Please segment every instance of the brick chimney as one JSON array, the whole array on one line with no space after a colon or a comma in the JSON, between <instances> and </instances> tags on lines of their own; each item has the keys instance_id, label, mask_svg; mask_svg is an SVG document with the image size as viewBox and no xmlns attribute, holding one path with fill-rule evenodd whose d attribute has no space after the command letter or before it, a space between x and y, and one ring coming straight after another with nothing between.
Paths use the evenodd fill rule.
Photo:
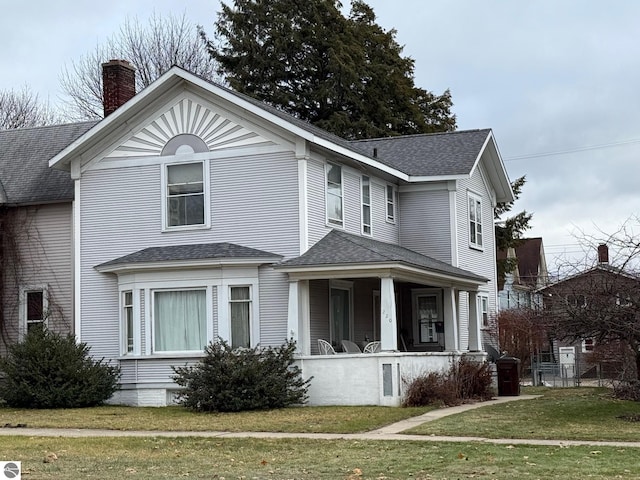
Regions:
<instances>
[{"instance_id":1,"label":"brick chimney","mask_svg":"<svg viewBox=\"0 0 640 480\"><path fill-rule=\"evenodd\" d=\"M600 244L597 249L598 255L598 263L601 264L607 264L609 263L609 259L608 246L605 244Z\"/></svg>"},{"instance_id":2,"label":"brick chimney","mask_svg":"<svg viewBox=\"0 0 640 480\"><path fill-rule=\"evenodd\" d=\"M135 69L128 61L115 59L102 64L103 94L104 117L106 117L129 100L135 95Z\"/></svg>"}]
</instances>

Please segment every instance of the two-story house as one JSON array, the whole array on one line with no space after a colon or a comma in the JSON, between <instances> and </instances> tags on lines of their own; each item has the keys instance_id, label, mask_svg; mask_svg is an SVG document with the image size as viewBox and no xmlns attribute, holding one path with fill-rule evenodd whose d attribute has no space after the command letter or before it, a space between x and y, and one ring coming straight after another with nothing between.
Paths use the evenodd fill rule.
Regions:
<instances>
[{"instance_id":1,"label":"two-story house","mask_svg":"<svg viewBox=\"0 0 640 480\"><path fill-rule=\"evenodd\" d=\"M405 380L425 371L445 368L462 354L483 360L484 328L497 307L493 206L513 199L510 183L490 129L348 142L247 97L206 81L175 67L50 159L52 169L69 171L73 182L73 271L74 331L93 353L122 366L121 390L112 401L137 405L163 405L171 402L177 388L171 367L199 359L206 344L220 337L237 347L281 344L289 337L297 341L299 362L304 377L314 377L309 390L311 404L400 404ZM340 351L343 339L362 345L372 339L380 342L379 353L348 354ZM334 355L319 355L318 340L326 340L339 352Z\"/></svg>"}]
</instances>

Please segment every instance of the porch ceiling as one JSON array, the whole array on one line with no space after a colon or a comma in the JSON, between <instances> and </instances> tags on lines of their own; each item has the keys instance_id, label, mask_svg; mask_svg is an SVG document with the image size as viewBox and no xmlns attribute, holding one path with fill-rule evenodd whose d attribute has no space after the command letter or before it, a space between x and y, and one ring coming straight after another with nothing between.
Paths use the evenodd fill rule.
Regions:
<instances>
[{"instance_id":1,"label":"porch ceiling","mask_svg":"<svg viewBox=\"0 0 640 480\"><path fill-rule=\"evenodd\" d=\"M397 245L386 243L336 230L332 230L304 254L275 266L275 268L288 273L293 280L380 277L387 277L429 285L447 287L454 287L474 291L480 286L489 282L486 278Z\"/></svg>"}]
</instances>

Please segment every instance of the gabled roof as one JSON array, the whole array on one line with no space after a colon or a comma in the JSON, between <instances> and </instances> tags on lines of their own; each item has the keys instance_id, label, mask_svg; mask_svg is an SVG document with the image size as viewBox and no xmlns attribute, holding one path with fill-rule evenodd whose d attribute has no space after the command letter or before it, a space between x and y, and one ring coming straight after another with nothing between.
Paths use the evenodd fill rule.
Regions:
<instances>
[{"instance_id":1,"label":"gabled roof","mask_svg":"<svg viewBox=\"0 0 640 480\"><path fill-rule=\"evenodd\" d=\"M413 176L459 177L468 176L472 170L491 132L489 129L439 133L380 138L354 141L352 145L360 150L366 150L371 156L376 148L378 160Z\"/></svg>"},{"instance_id":2,"label":"gabled roof","mask_svg":"<svg viewBox=\"0 0 640 480\"><path fill-rule=\"evenodd\" d=\"M351 234L338 230L332 230L302 255L279 264L275 268L290 272L307 269L311 267L340 267L366 265L373 266L398 264L423 270L438 274L444 277L464 279L480 284L485 284L489 280L472 272L455 267L447 263L434 259L398 245L388 243L361 236Z\"/></svg>"},{"instance_id":3,"label":"gabled roof","mask_svg":"<svg viewBox=\"0 0 640 480\"><path fill-rule=\"evenodd\" d=\"M374 157L372 146L364 142L350 142L255 99L210 82L177 67L173 67L148 87L101 122L97 128L91 130L50 160L50 166L61 169L68 169L72 159L104 141L115 132L122 133L122 124L129 124L136 115L140 114L159 97L175 89L190 85L204 90L234 104L249 113L277 125L287 131L304 139L320 148L382 171L406 182L431 180L434 174L441 179L452 179L470 175L483 155L487 160L487 170L496 189L498 202L514 200L507 174L489 129L428 135L418 135L372 140L380 148L378 155ZM441 175L436 172L455 172L459 172ZM455 163L460 163L456 170ZM445 149L438 154L440 148Z\"/></svg>"},{"instance_id":4,"label":"gabled roof","mask_svg":"<svg viewBox=\"0 0 640 480\"><path fill-rule=\"evenodd\" d=\"M48 203L73 200L74 194L73 182L68 173L50 169L47 163L50 159L98 123L94 121L78 123L0 131L0 202L9 205L22 205Z\"/></svg>"},{"instance_id":5,"label":"gabled roof","mask_svg":"<svg viewBox=\"0 0 640 480\"><path fill-rule=\"evenodd\" d=\"M167 268L174 265L179 267L192 266L209 266L213 264L217 265L225 263L269 263L279 261L282 257L276 254L231 243L217 243L181 245L176 245L146 248L101 264L94 267L101 272L116 272L126 270L135 270L153 268Z\"/></svg>"},{"instance_id":6,"label":"gabled roof","mask_svg":"<svg viewBox=\"0 0 640 480\"><path fill-rule=\"evenodd\" d=\"M515 257L517 260L517 270L518 278L513 281L522 285L526 285L530 287L537 287L539 279L543 283L547 281L547 278L538 279L539 275L546 276L546 259L543 257L544 253L542 249L542 237L536 237L534 238L523 238L518 246L514 248ZM508 257L507 251L500 249L497 253L497 259L501 260Z\"/></svg>"}]
</instances>

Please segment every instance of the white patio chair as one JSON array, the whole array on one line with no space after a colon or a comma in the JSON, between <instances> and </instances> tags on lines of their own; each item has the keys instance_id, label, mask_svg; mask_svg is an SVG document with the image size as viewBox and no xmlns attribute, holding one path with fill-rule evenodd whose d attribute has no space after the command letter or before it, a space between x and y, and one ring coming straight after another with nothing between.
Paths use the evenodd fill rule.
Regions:
<instances>
[{"instance_id":1,"label":"white patio chair","mask_svg":"<svg viewBox=\"0 0 640 480\"><path fill-rule=\"evenodd\" d=\"M342 340L341 344L342 342L343 351L349 354L357 354L362 353L358 345L355 343L351 341L347 340Z\"/></svg>"},{"instance_id":2,"label":"white patio chair","mask_svg":"<svg viewBox=\"0 0 640 480\"><path fill-rule=\"evenodd\" d=\"M330 343L325 340L321 339L317 339L318 345L318 347L321 355L335 355L336 353L333 347Z\"/></svg>"},{"instance_id":3,"label":"white patio chair","mask_svg":"<svg viewBox=\"0 0 640 480\"><path fill-rule=\"evenodd\" d=\"M366 353L376 353L381 351L381 345L380 341L372 341L367 344L364 348L363 352Z\"/></svg>"}]
</instances>

